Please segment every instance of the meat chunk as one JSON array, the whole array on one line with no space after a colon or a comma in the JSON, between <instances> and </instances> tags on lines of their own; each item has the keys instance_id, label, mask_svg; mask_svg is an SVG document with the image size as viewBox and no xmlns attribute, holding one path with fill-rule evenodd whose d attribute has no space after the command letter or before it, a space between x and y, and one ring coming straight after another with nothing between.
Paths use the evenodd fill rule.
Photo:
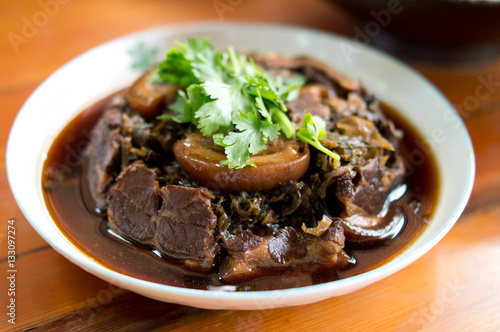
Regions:
<instances>
[{"instance_id":1,"label":"meat chunk","mask_svg":"<svg viewBox=\"0 0 500 332\"><path fill-rule=\"evenodd\" d=\"M352 167L352 172L346 172L337 179L335 190L337 198L344 206L344 211L346 216L351 216L355 214L375 216L380 212L390 189L400 180L404 174L404 167L402 163L395 163L394 167L389 168L381 164L378 159L372 159L364 166L357 165Z\"/></svg>"},{"instance_id":2,"label":"meat chunk","mask_svg":"<svg viewBox=\"0 0 500 332\"><path fill-rule=\"evenodd\" d=\"M114 175L119 168L121 155L121 146L123 138L119 131L122 124L122 114L120 110L116 108L112 108L105 111L96 124L90 133L89 142L84 153L87 159L88 188L91 195L94 200L96 208L102 210L107 208L107 201L106 196L111 186L113 185Z\"/></svg>"},{"instance_id":3,"label":"meat chunk","mask_svg":"<svg viewBox=\"0 0 500 332\"><path fill-rule=\"evenodd\" d=\"M376 147L386 149L390 151L394 151L394 148L389 141L382 136L376 127L373 122L356 116L345 116L337 123L337 127L343 131L343 134L352 137L357 137L367 144L372 147Z\"/></svg>"},{"instance_id":4,"label":"meat chunk","mask_svg":"<svg viewBox=\"0 0 500 332\"><path fill-rule=\"evenodd\" d=\"M225 246L229 254L224 260L220 268L221 277L225 282L232 283L270 274L290 268L325 269L334 267L340 269L347 267L349 258L343 250L344 240L343 230L340 221L336 219L326 231L319 237L304 232L288 226L279 229L276 235L262 237L254 235L249 230L245 230L233 239L226 241Z\"/></svg>"},{"instance_id":5,"label":"meat chunk","mask_svg":"<svg viewBox=\"0 0 500 332\"><path fill-rule=\"evenodd\" d=\"M335 183L335 195L343 209L340 215L346 238L359 244L368 245L375 245L379 242L396 235L401 230L406 218L403 212L391 206L389 210L381 214L385 203L390 192L401 180L405 171L402 161L398 159L390 168L380 163L378 159L373 159L363 166L356 166L342 167L342 169L350 169L350 172L341 172Z\"/></svg>"},{"instance_id":6,"label":"meat chunk","mask_svg":"<svg viewBox=\"0 0 500 332\"><path fill-rule=\"evenodd\" d=\"M314 84L303 87L300 91L299 97L297 99L287 103L287 106L289 110L289 115L292 121L296 123L296 127L300 128L304 115L304 111L321 117L322 118L327 118L330 114L330 109L327 105L323 104L322 100L328 98L328 90L323 86Z\"/></svg>"},{"instance_id":7,"label":"meat chunk","mask_svg":"<svg viewBox=\"0 0 500 332\"><path fill-rule=\"evenodd\" d=\"M154 175L153 171L140 164L132 164L116 179L116 184L110 191L108 197L109 203L108 214L110 227L115 232L135 241L145 244L151 244L155 235L158 221L159 195L159 187Z\"/></svg>"},{"instance_id":8,"label":"meat chunk","mask_svg":"<svg viewBox=\"0 0 500 332\"><path fill-rule=\"evenodd\" d=\"M214 236L214 230L216 226L217 219L211 208L210 201L210 193L205 189L193 188L171 185L161 188L161 196L163 199L163 204L159 212L160 218L158 222L157 240L160 250L170 256L182 260L185 265L193 269L206 271L211 268L215 260L218 250L218 246Z\"/></svg>"},{"instance_id":9,"label":"meat chunk","mask_svg":"<svg viewBox=\"0 0 500 332\"><path fill-rule=\"evenodd\" d=\"M116 180L116 185L109 191L108 198L109 203L108 212L109 223L112 230L128 239L159 250L169 259L174 260L190 269L205 272L212 268L218 251L218 247L214 234L217 219L211 208L210 201L211 197L206 189L193 188L170 185L160 189L156 180L154 172L141 164L132 164L125 169Z\"/></svg>"},{"instance_id":10,"label":"meat chunk","mask_svg":"<svg viewBox=\"0 0 500 332\"><path fill-rule=\"evenodd\" d=\"M313 58L305 57L297 58L296 61L300 62L306 75L310 80L319 82L328 86L333 83L339 86L346 91L361 91L362 89L361 85L358 81L354 81L348 78L325 63L322 62Z\"/></svg>"},{"instance_id":11,"label":"meat chunk","mask_svg":"<svg viewBox=\"0 0 500 332\"><path fill-rule=\"evenodd\" d=\"M351 80L324 63L315 59L307 57L289 58L273 53L270 53L265 55L252 55L256 62L262 65L267 69L283 68L295 70L300 70L305 73L309 80L321 83L327 85L333 83L348 91L359 91L362 89L359 82Z\"/></svg>"}]
</instances>

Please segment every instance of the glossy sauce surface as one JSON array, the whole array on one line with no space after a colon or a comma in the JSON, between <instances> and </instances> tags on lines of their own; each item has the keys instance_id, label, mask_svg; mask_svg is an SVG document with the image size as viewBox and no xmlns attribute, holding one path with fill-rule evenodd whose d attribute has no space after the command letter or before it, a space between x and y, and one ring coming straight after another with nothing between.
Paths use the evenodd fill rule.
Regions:
<instances>
[{"instance_id":1,"label":"glossy sauce surface","mask_svg":"<svg viewBox=\"0 0 500 332\"><path fill-rule=\"evenodd\" d=\"M52 173L64 171L64 181L56 181L48 185L44 191L46 205L53 218L61 230L76 246L104 265L123 274L150 281L174 286L201 289L209 289L223 286L230 290L266 290L299 287L331 281L359 274L373 269L396 256L404 248L411 243L422 230L432 214L439 187L436 167L433 159L426 150L420 138L412 127L397 117L397 113L386 106L384 110L405 133L404 140L400 147L400 151L405 160L408 172L404 181L406 191L402 198L392 203L404 210L407 218L398 236L370 249L355 248L347 242L345 250L357 262L343 271L334 270L312 273L302 270L281 271L274 276L261 277L235 285L226 286L221 282L217 273L203 274L192 272L168 262L161 258L153 251L137 247L112 234L108 229L106 217L88 209L82 197L84 191L82 171L83 167L81 155L83 151L92 127L113 96L110 96L97 103L80 114L68 124L55 140L49 151L44 167L44 182Z\"/></svg>"}]
</instances>

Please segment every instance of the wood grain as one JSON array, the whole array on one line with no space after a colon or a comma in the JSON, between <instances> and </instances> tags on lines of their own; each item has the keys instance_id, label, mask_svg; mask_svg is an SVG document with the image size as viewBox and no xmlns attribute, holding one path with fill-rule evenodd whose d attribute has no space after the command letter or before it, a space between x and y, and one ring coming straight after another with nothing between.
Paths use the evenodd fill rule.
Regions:
<instances>
[{"instance_id":1,"label":"wood grain","mask_svg":"<svg viewBox=\"0 0 500 332\"><path fill-rule=\"evenodd\" d=\"M16 204L8 185L4 158L8 133L18 111L31 92L55 70L77 55L107 40L138 30L160 25L203 20L239 20L296 24L353 36L353 23L347 16L325 1L317 0L268 1L190 0L181 1L135 0L84 1L30 0L16 1L0 0L0 115L0 256L0 309L0 330L24 331L33 329L43 331L77 330L88 331L243 331L291 330L326 331L362 330L395 331L443 330L500 331L500 282L500 263L500 87L495 87L476 105L467 105L476 94L483 77L500 83L500 58L480 63L444 65L423 63L413 59L403 59L428 78L447 96L460 112L472 137L477 159L477 174L472 197L465 213L448 235L426 255L408 267L386 279L351 294L304 306L262 311L211 311L155 301L110 285L75 266L52 249L31 227ZM5 309L8 303L6 222L11 219L16 220L17 241L16 326L8 323ZM43 11L48 18L19 45L13 45L9 38L13 33L23 36L23 25L34 20ZM215 7L219 1L230 5L223 13ZM48 3L53 4L51 16L46 8Z\"/></svg>"}]
</instances>

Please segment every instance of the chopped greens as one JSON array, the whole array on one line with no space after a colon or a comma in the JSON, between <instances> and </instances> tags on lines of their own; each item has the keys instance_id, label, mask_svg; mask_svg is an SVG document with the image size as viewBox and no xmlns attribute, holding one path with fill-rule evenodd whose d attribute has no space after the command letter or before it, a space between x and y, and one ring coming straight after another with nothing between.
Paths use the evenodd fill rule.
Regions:
<instances>
[{"instance_id":1,"label":"chopped greens","mask_svg":"<svg viewBox=\"0 0 500 332\"><path fill-rule=\"evenodd\" d=\"M285 102L297 98L299 90L305 83L305 78L301 75L272 78L255 64L251 58L236 53L233 47L224 52L219 52L205 39L190 38L184 43L176 42L177 48L172 48L153 76L155 82L167 82L177 84L186 90L179 90L177 100L169 107L174 115L163 115L158 118L171 120L181 123L194 123L204 136L213 137L214 143L223 147L228 160L221 162L231 168L241 168L249 165L254 166L250 156L266 148L267 142L277 138L282 132L289 140L296 135L294 123L288 117ZM309 113L308 122L304 118L304 123L297 136L301 140L338 159L338 155L322 146L319 142L322 133L319 120L313 120Z\"/></svg>"}]
</instances>

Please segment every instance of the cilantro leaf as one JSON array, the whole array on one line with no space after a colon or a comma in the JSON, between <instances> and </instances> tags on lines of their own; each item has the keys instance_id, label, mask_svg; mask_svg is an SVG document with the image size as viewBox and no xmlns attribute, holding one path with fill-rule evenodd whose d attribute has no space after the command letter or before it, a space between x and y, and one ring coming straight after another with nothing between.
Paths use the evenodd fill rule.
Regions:
<instances>
[{"instance_id":1,"label":"cilantro leaf","mask_svg":"<svg viewBox=\"0 0 500 332\"><path fill-rule=\"evenodd\" d=\"M140 42L133 48L127 51L132 58L132 62L131 67L134 69L146 70L153 66L157 64L156 56L159 50L155 48L148 48L144 42Z\"/></svg>"},{"instance_id":2,"label":"cilantro leaf","mask_svg":"<svg viewBox=\"0 0 500 332\"><path fill-rule=\"evenodd\" d=\"M199 83L199 81L193 72L193 69L191 65L191 61L187 59L185 54L179 50L175 49L171 49L168 54L165 61L161 62L158 68L158 77L167 82L173 83L182 86L186 87L190 85Z\"/></svg>"},{"instance_id":3,"label":"cilantro leaf","mask_svg":"<svg viewBox=\"0 0 500 332\"><path fill-rule=\"evenodd\" d=\"M193 117L192 117L194 113L198 111L201 106L210 101L210 99L206 94L204 87L200 85L196 84L191 84L187 89L187 91L188 101L191 108L191 119L194 121Z\"/></svg>"},{"instance_id":4,"label":"cilantro leaf","mask_svg":"<svg viewBox=\"0 0 500 332\"><path fill-rule=\"evenodd\" d=\"M273 140L278 138L280 133L280 126L269 121L264 121L266 122L261 122L260 127L260 129L262 133L266 139L266 144L267 142L268 141Z\"/></svg>"},{"instance_id":5,"label":"cilantro leaf","mask_svg":"<svg viewBox=\"0 0 500 332\"><path fill-rule=\"evenodd\" d=\"M249 94L257 96L258 100L256 103L257 108L263 113L264 99L270 104L272 122L275 121L280 127L287 138L290 139L295 136L295 131L294 126L286 114L287 109L282 100L274 89L268 78L261 72L258 77L246 77L249 85ZM265 114L262 115L266 118Z\"/></svg>"},{"instance_id":6,"label":"cilantro leaf","mask_svg":"<svg viewBox=\"0 0 500 332\"><path fill-rule=\"evenodd\" d=\"M231 167L241 168L253 164L249 160L250 154L255 154L266 148L266 144L268 140L272 140L277 138L279 134L279 130L278 126L269 121L262 121L257 113L252 112L250 113L240 113L233 118L234 125L239 131L229 132L222 141L225 147L225 152L228 158L227 162L223 163Z\"/></svg>"},{"instance_id":7,"label":"cilantro leaf","mask_svg":"<svg viewBox=\"0 0 500 332\"><path fill-rule=\"evenodd\" d=\"M258 92L258 97L255 98L255 105L257 108L259 112L264 118L267 121L271 121L271 116L260 94L260 92Z\"/></svg>"},{"instance_id":8,"label":"cilantro leaf","mask_svg":"<svg viewBox=\"0 0 500 332\"><path fill-rule=\"evenodd\" d=\"M306 80L304 76L299 74L288 77L278 76L276 78L272 83L274 87L281 99L286 101L290 101L294 100L298 98L299 91L301 87L305 84Z\"/></svg>"},{"instance_id":9,"label":"cilantro leaf","mask_svg":"<svg viewBox=\"0 0 500 332\"><path fill-rule=\"evenodd\" d=\"M208 81L202 85L206 93L212 100L204 104L196 111L195 116L198 120L198 127L203 135L210 137L216 133L225 131L229 129L232 123L232 119L234 115L245 110L248 104L248 99L244 94L242 90L243 84L227 84Z\"/></svg>"},{"instance_id":10,"label":"cilantro leaf","mask_svg":"<svg viewBox=\"0 0 500 332\"><path fill-rule=\"evenodd\" d=\"M186 56L191 62L194 76L201 82L209 81L221 83L225 81L226 74L221 66L219 56L212 45L205 39L198 39L190 38L185 45Z\"/></svg>"},{"instance_id":11,"label":"cilantro leaf","mask_svg":"<svg viewBox=\"0 0 500 332\"><path fill-rule=\"evenodd\" d=\"M184 123L195 122L193 114L204 104L211 99L204 94L204 89L201 85L193 84L188 87L187 91L187 95L183 90L178 90L178 95L174 103L170 105L169 110L173 111L175 115L171 115L165 114L157 117L159 118L157 119L170 120L174 121L178 123Z\"/></svg>"},{"instance_id":12,"label":"cilantro leaf","mask_svg":"<svg viewBox=\"0 0 500 332\"><path fill-rule=\"evenodd\" d=\"M304 142L311 145L322 152L335 159L340 161L340 156L336 153L328 149L319 142L325 138L326 138L325 124L324 120L317 116L313 116L309 113L305 112L304 118L301 127L297 133L297 137Z\"/></svg>"},{"instance_id":13,"label":"cilantro leaf","mask_svg":"<svg viewBox=\"0 0 500 332\"><path fill-rule=\"evenodd\" d=\"M222 67L221 68L219 57L213 46L205 39L201 39L189 38L185 44L176 41L177 48L172 48L168 53L165 60L159 66L158 71L159 77L165 81L177 84L184 87L187 87L192 84L198 84L206 81L223 82L226 76Z\"/></svg>"},{"instance_id":14,"label":"cilantro leaf","mask_svg":"<svg viewBox=\"0 0 500 332\"><path fill-rule=\"evenodd\" d=\"M263 98L279 107L284 111L286 111L286 107L283 102L274 89L272 89L267 79L263 77L248 77L247 80L250 85L250 94L256 96L260 95Z\"/></svg>"},{"instance_id":15,"label":"cilantro leaf","mask_svg":"<svg viewBox=\"0 0 500 332\"><path fill-rule=\"evenodd\" d=\"M174 112L174 115L162 115L158 117L158 119L167 120L172 120L179 123L186 123L191 122L192 111L190 110L190 106L186 96L185 92L179 89L178 95L175 101L170 105L169 109Z\"/></svg>"}]
</instances>

